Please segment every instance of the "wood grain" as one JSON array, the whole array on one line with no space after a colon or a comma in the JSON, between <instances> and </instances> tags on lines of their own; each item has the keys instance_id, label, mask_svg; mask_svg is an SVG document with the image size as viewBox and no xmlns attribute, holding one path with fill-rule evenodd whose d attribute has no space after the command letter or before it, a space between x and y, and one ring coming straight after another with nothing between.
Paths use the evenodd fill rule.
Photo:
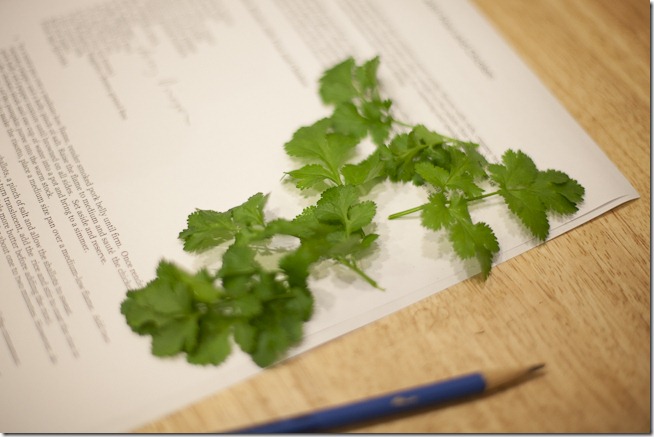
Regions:
<instances>
[{"instance_id":1,"label":"wood grain","mask_svg":"<svg viewBox=\"0 0 654 437\"><path fill-rule=\"evenodd\" d=\"M138 432L196 432L219 431L331 405L474 370L546 361L545 375L509 390L471 401L345 430L366 433L536 432L595 433L651 432L650 366L650 5L644 0L478 0L474 2L639 191L641 198L622 206L554 240L497 267L487 282L471 279L263 373L255 377L142 428Z\"/></svg>"}]
</instances>

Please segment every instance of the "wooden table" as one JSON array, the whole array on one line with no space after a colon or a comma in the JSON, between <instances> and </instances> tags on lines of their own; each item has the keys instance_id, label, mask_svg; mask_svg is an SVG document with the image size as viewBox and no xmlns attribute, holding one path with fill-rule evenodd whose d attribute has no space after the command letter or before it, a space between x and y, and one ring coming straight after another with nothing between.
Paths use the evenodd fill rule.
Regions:
<instances>
[{"instance_id":1,"label":"wooden table","mask_svg":"<svg viewBox=\"0 0 654 437\"><path fill-rule=\"evenodd\" d=\"M544 361L548 369L542 376L494 395L346 430L369 433L534 432L651 432L650 377L650 6L646 0L475 0L481 9L641 194L641 198L620 207L552 241L496 267L488 281L469 280L345 336L138 430L144 432L197 432L220 431L386 392L473 370Z\"/></svg>"}]
</instances>

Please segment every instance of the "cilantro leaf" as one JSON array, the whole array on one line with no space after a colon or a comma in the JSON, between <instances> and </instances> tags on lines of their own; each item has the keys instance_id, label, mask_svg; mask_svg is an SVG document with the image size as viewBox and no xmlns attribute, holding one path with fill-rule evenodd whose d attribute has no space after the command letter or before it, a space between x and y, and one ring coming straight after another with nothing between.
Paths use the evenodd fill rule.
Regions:
<instances>
[{"instance_id":1,"label":"cilantro leaf","mask_svg":"<svg viewBox=\"0 0 654 437\"><path fill-rule=\"evenodd\" d=\"M231 218L231 214L227 212L218 212L210 210L197 210L188 216L187 223L187 228L179 233L179 238L184 241L184 250L191 252L200 252L211 248L233 239L238 229Z\"/></svg>"},{"instance_id":2,"label":"cilantro leaf","mask_svg":"<svg viewBox=\"0 0 654 437\"><path fill-rule=\"evenodd\" d=\"M387 139L393 123L393 118L390 114L391 100L381 100L377 75L380 59L376 57L359 66L350 58L328 70L321 78L319 92L324 103L335 105L331 120L334 132L353 137L359 140L365 137L369 134L375 144L380 145Z\"/></svg>"},{"instance_id":3,"label":"cilantro leaf","mask_svg":"<svg viewBox=\"0 0 654 437\"><path fill-rule=\"evenodd\" d=\"M533 161L521 151L509 150L502 155L502 163L488 165L491 178L499 187L498 192L504 199L510 211L517 216L530 232L542 241L548 237L550 227L547 212L552 211L564 214L569 214L577 211L577 204L583 200L584 192L583 187L562 172L550 170L544 171L539 171Z\"/></svg>"},{"instance_id":4,"label":"cilantro leaf","mask_svg":"<svg viewBox=\"0 0 654 437\"><path fill-rule=\"evenodd\" d=\"M387 175L385 169L380 153L376 151L358 164L347 164L342 167L341 172L343 176L345 184L350 185L364 185L385 179Z\"/></svg>"},{"instance_id":5,"label":"cilantro leaf","mask_svg":"<svg viewBox=\"0 0 654 437\"><path fill-rule=\"evenodd\" d=\"M281 358L291 346L300 341L302 337L304 323L311 317L313 309L313 298L307 288L290 286L282 288L282 292L266 302L264 309L259 316L250 320L245 345L249 347L248 351L256 364L262 367L268 366Z\"/></svg>"},{"instance_id":6,"label":"cilantro leaf","mask_svg":"<svg viewBox=\"0 0 654 437\"><path fill-rule=\"evenodd\" d=\"M379 94L378 71L380 64L380 58L377 56L367 61L359 67L355 69L354 73L356 78L356 81L360 88L362 94L367 95L372 100L379 100Z\"/></svg>"},{"instance_id":7,"label":"cilantro leaf","mask_svg":"<svg viewBox=\"0 0 654 437\"><path fill-rule=\"evenodd\" d=\"M483 222L473 223L468 208L468 202L460 195L455 193L449 201L442 192L430 195L430 202L423 207L421 214L422 225L433 230L446 229L455 252L461 259L476 257L480 265L483 277L487 277L490 272L494 255L499 251L499 245L491 228Z\"/></svg>"},{"instance_id":8,"label":"cilantro leaf","mask_svg":"<svg viewBox=\"0 0 654 437\"><path fill-rule=\"evenodd\" d=\"M311 161L318 162L333 170L341 166L348 158L353 149L357 145L355 139L347 136L333 133L328 130L331 125L331 121L326 118L312 125L301 128L295 132L291 140L284 145L286 152L291 156L305 159Z\"/></svg>"},{"instance_id":9,"label":"cilantro leaf","mask_svg":"<svg viewBox=\"0 0 654 437\"><path fill-rule=\"evenodd\" d=\"M359 230L370 223L376 212L376 207L373 201L368 201L360 202L356 188L352 186L346 185L331 188L323 192L321 198L317 203L314 213L318 220L324 222L340 222L345 228L346 235Z\"/></svg>"},{"instance_id":10,"label":"cilantro leaf","mask_svg":"<svg viewBox=\"0 0 654 437\"><path fill-rule=\"evenodd\" d=\"M233 220L237 225L239 229L257 227L261 227L265 225L264 212L264 208L269 196L261 193L257 193L249 198L246 202L229 210Z\"/></svg>"},{"instance_id":11,"label":"cilantro leaf","mask_svg":"<svg viewBox=\"0 0 654 437\"><path fill-rule=\"evenodd\" d=\"M217 289L213 301L205 302L198 299L195 287L206 285L213 286L213 278L203 270L193 276L171 263L162 260L157 270L158 277L139 290L131 290L121 305L121 311L134 332L152 337L152 353L157 356L170 356L185 353L188 362L195 364L219 364L231 353L231 337L262 367L280 358L283 353L301 338L303 323L310 318L313 308L313 299L305 285L311 259L302 267L293 262L292 267L285 270L287 276L277 277L278 273L267 273L253 260L252 249L235 244L228 249L226 260L220 271L225 289ZM238 278L238 288L228 285ZM298 257L289 257L288 261L298 261Z\"/></svg>"},{"instance_id":12,"label":"cilantro leaf","mask_svg":"<svg viewBox=\"0 0 654 437\"><path fill-rule=\"evenodd\" d=\"M487 224L482 222L473 224L472 222L460 221L451 227L449 236L456 253L464 260L475 255L480 265L482 274L484 278L488 277L492 266L493 257L499 250L499 246L496 238L492 230Z\"/></svg>"},{"instance_id":13,"label":"cilantro leaf","mask_svg":"<svg viewBox=\"0 0 654 437\"><path fill-rule=\"evenodd\" d=\"M422 185L427 182L439 189L460 190L469 197L479 196L483 191L477 183L487 178L485 168L487 161L477 150L478 145L450 139L428 129L422 125L416 125L410 132L396 135L387 146L379 149L381 159L385 164L386 171L390 179L397 182L412 182L417 185Z\"/></svg>"},{"instance_id":14,"label":"cilantro leaf","mask_svg":"<svg viewBox=\"0 0 654 437\"><path fill-rule=\"evenodd\" d=\"M509 150L502 155L502 164L489 164L490 177L499 187L499 193L504 199L510 211L518 217L530 232L541 240L545 240L549 231L549 222L546 212L546 208L539 196L539 192L532 189L538 175L538 169L531 159L521 151Z\"/></svg>"},{"instance_id":15,"label":"cilantro leaf","mask_svg":"<svg viewBox=\"0 0 654 437\"><path fill-rule=\"evenodd\" d=\"M212 248L234 239L239 232L260 230L264 225L264 216L263 209L269 196L258 193L249 198L246 202L225 212L218 212L210 210L197 210L189 215L187 219L187 228L180 232L178 237L184 241L184 250L191 252L201 252Z\"/></svg>"},{"instance_id":16,"label":"cilantro leaf","mask_svg":"<svg viewBox=\"0 0 654 437\"><path fill-rule=\"evenodd\" d=\"M415 165L415 172L421 176L425 181L437 188L444 190L448 188L450 179L450 172L444 168L436 166L428 162L420 162Z\"/></svg>"},{"instance_id":17,"label":"cilantro leaf","mask_svg":"<svg viewBox=\"0 0 654 437\"><path fill-rule=\"evenodd\" d=\"M256 272L260 269L260 265L256 262L255 257L256 253L252 248L246 245L234 243L230 246L224 254L222 265L219 271L220 277L224 278L232 276L246 275L250 275Z\"/></svg>"},{"instance_id":18,"label":"cilantro leaf","mask_svg":"<svg viewBox=\"0 0 654 437\"><path fill-rule=\"evenodd\" d=\"M392 138L388 146L380 149L382 159L385 163L387 172L391 180L395 182L407 182L412 181L420 186L424 181L420 175L416 173L415 165L421 162L428 162L448 170L451 162L450 154L444 147L444 139L441 135L431 131L421 125L417 125L408 133L401 133Z\"/></svg>"},{"instance_id":19,"label":"cilantro leaf","mask_svg":"<svg viewBox=\"0 0 654 437\"><path fill-rule=\"evenodd\" d=\"M477 185L471 172L466 168L467 164L464 160L460 159L458 163L454 166L449 171L440 167L435 166L429 162L420 162L415 165L415 172L419 175L428 183L441 190L457 190L471 197L477 196L483 193L483 189Z\"/></svg>"},{"instance_id":20,"label":"cilantro leaf","mask_svg":"<svg viewBox=\"0 0 654 437\"><path fill-rule=\"evenodd\" d=\"M193 350L197 342L197 337L198 327L197 322L198 316L194 314L171 320L152 334L152 353L157 356L172 356L177 354L181 351Z\"/></svg>"},{"instance_id":21,"label":"cilantro leaf","mask_svg":"<svg viewBox=\"0 0 654 437\"><path fill-rule=\"evenodd\" d=\"M339 182L333 172L318 164L308 164L298 169L287 172L288 175L292 177L295 181L297 188L304 189L315 187L327 180L329 180L337 184Z\"/></svg>"},{"instance_id":22,"label":"cilantro leaf","mask_svg":"<svg viewBox=\"0 0 654 437\"><path fill-rule=\"evenodd\" d=\"M421 150L415 147L415 143L411 142L408 134L402 133L393 137L388 146L379 147L380 157L385 166L385 171L388 175L390 180L394 182L406 182L411 181L415 174L414 163L414 158Z\"/></svg>"},{"instance_id":23,"label":"cilantro leaf","mask_svg":"<svg viewBox=\"0 0 654 437\"><path fill-rule=\"evenodd\" d=\"M379 100L379 89L377 74L380 63L379 57L375 57L365 62L362 66L357 66L354 58L348 58L326 71L320 79L319 93L324 103L329 104L337 104L351 101L358 97L365 97L370 100Z\"/></svg>"},{"instance_id":24,"label":"cilantro leaf","mask_svg":"<svg viewBox=\"0 0 654 437\"><path fill-rule=\"evenodd\" d=\"M187 361L192 364L205 365L212 364L214 365L222 363L229 355L232 349L230 339L232 329L231 322L214 314L211 314L202 318L198 331L197 346L187 353Z\"/></svg>"},{"instance_id":25,"label":"cilantro leaf","mask_svg":"<svg viewBox=\"0 0 654 437\"><path fill-rule=\"evenodd\" d=\"M358 93L353 83L352 73L356 64L353 58L349 58L327 70L320 79L319 93L324 103L331 104L336 104L349 101L355 97Z\"/></svg>"},{"instance_id":26,"label":"cilantro leaf","mask_svg":"<svg viewBox=\"0 0 654 437\"><path fill-rule=\"evenodd\" d=\"M430 195L428 203L423 206L421 213L421 220L424 227L437 231L443 228L447 228L457 221L457 217L465 216L468 214L464 202L456 202L448 203L448 198L441 192Z\"/></svg>"},{"instance_id":27,"label":"cilantro leaf","mask_svg":"<svg viewBox=\"0 0 654 437\"><path fill-rule=\"evenodd\" d=\"M540 171L533 185L533 189L540 194L541 200L548 210L560 214L570 214L575 213L578 209L578 204L583 201L585 190L576 180L572 179L566 174L560 171L554 170L547 170L545 171Z\"/></svg>"},{"instance_id":28,"label":"cilantro leaf","mask_svg":"<svg viewBox=\"0 0 654 437\"><path fill-rule=\"evenodd\" d=\"M344 102L337 105L335 108L331 118L335 131L345 135L351 136L360 139L364 138L368 132L368 120L360 114L355 104L351 102Z\"/></svg>"},{"instance_id":29,"label":"cilantro leaf","mask_svg":"<svg viewBox=\"0 0 654 437\"><path fill-rule=\"evenodd\" d=\"M335 184L341 184L341 178L339 170L344 163L348 160L357 144L356 138L336 133L332 133L330 129L331 123L330 119L323 119L311 125L299 129L294 134L291 140L284 145L287 154L293 157L300 158L313 164L288 173L292 177L298 180L297 184L298 188L308 188L326 179L330 180Z\"/></svg>"},{"instance_id":30,"label":"cilantro leaf","mask_svg":"<svg viewBox=\"0 0 654 437\"><path fill-rule=\"evenodd\" d=\"M159 356L169 356L193 350L197 344L198 322L200 315L195 306L198 295L206 301L207 293L196 293L195 287L214 287L211 278L203 269L194 276L165 261L161 261L157 269L157 278L141 289L128 291L126 298L121 305L121 313L126 317L126 321L133 331L142 335L148 334L152 336L152 354ZM213 295L217 298L220 294L217 289Z\"/></svg>"},{"instance_id":31,"label":"cilantro leaf","mask_svg":"<svg viewBox=\"0 0 654 437\"><path fill-rule=\"evenodd\" d=\"M134 291L128 291L126 300L121 304L121 313L125 315L129 326L135 331L141 334L149 333L164 325L172 318L188 314L192 308L192 300L186 288L178 286L177 279L181 273L176 271L176 267L168 262L161 261L157 269L158 278L151 281L138 292Z\"/></svg>"}]
</instances>

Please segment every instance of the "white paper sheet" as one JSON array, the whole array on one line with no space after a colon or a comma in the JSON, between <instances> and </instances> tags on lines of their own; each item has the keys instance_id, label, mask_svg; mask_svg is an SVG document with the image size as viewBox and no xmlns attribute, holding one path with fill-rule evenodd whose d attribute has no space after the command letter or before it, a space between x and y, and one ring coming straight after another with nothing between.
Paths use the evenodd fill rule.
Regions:
<instances>
[{"instance_id":1,"label":"white paper sheet","mask_svg":"<svg viewBox=\"0 0 654 437\"><path fill-rule=\"evenodd\" d=\"M380 73L385 93L395 101L399 117L481 145L492 160L509 148L522 149L542 168L556 168L569 173L586 187L586 200L576 217L554 222L552 238L638 195L623 176L470 4L462 1L375 0L175 1L4 0L0 6L0 432L125 432L261 371L243 353L236 353L221 367L194 367L179 359L152 358L148 339L131 333L118 309L126 290L147 283L161 257L194 269L209 258L184 255L176 234L185 227L187 215L196 208L226 210L257 192L270 193L269 209L274 215L290 218L315 199L301 199L294 188L280 179L293 165L281 148L297 128L330 113L317 97L317 80L323 69L351 55L361 61L380 54L382 62ZM422 203L425 194L414 187L387 184L373 192L379 207L380 250L364 267L387 290L381 293L344 271L318 271L312 281L317 307L304 342L292 352L297 354L397 310L475 274L474 265L456 261L440 236L421 229L416 219L385 221L385 215ZM473 212L493 226L503 249L496 261L504 261L536 245L503 209L490 207Z\"/></svg>"}]
</instances>

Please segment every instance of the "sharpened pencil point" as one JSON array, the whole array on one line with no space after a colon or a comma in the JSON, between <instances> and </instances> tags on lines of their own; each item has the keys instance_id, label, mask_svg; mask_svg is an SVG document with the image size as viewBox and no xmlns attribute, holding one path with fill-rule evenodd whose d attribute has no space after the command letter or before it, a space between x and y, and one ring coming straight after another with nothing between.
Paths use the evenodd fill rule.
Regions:
<instances>
[{"instance_id":1,"label":"sharpened pencil point","mask_svg":"<svg viewBox=\"0 0 654 437\"><path fill-rule=\"evenodd\" d=\"M514 383L543 368L545 366L544 362L528 367L517 368L504 370L500 370L484 372L484 377L486 381L486 390L493 389L510 383Z\"/></svg>"}]
</instances>

